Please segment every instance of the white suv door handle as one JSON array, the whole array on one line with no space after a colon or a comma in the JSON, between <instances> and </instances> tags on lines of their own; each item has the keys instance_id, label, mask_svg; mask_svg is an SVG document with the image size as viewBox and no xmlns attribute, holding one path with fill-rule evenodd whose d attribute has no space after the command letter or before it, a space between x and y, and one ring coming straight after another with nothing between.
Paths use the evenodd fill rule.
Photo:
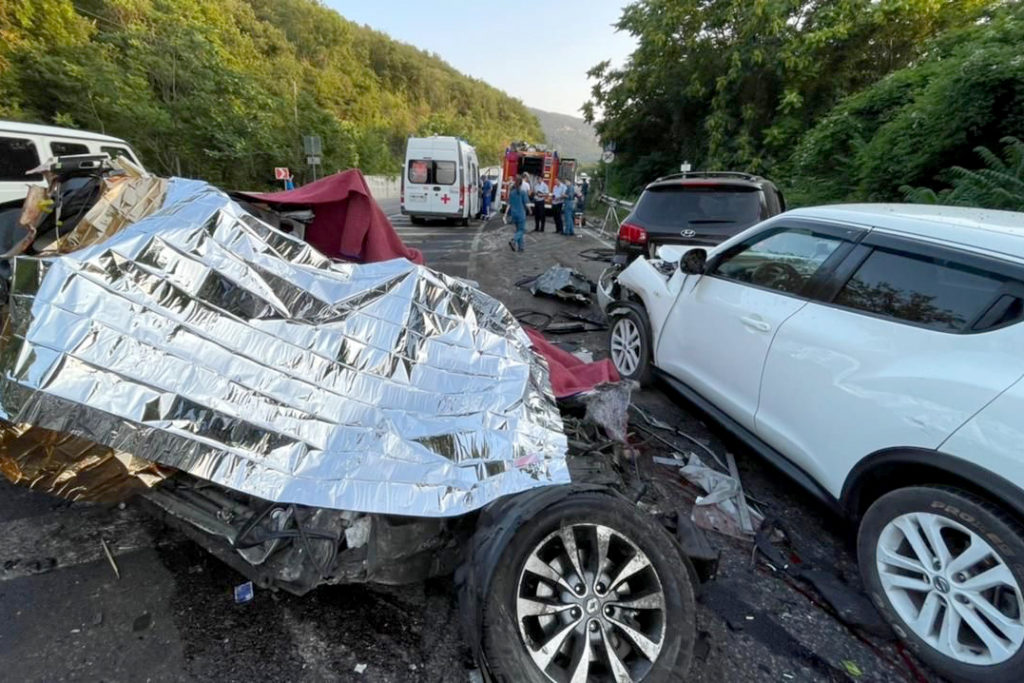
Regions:
<instances>
[{"instance_id":1,"label":"white suv door handle","mask_svg":"<svg viewBox=\"0 0 1024 683\"><path fill-rule=\"evenodd\" d=\"M767 322L755 316L751 317L741 317L740 320L746 326L757 331L768 333L771 329L771 325Z\"/></svg>"}]
</instances>

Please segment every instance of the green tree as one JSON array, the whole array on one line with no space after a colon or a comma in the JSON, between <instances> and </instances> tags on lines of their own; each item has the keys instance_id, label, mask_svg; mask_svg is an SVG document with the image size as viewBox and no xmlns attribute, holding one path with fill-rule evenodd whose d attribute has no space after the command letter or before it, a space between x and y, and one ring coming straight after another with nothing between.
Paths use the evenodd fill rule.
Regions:
<instances>
[{"instance_id":1,"label":"green tree","mask_svg":"<svg viewBox=\"0 0 1024 683\"><path fill-rule=\"evenodd\" d=\"M950 169L942 175L948 178L952 187L936 192L933 188L904 186L899 188L909 202L988 208L1024 212L1024 142L1014 137L1008 136L1003 139L1005 160L982 145L975 150L984 162L984 168L972 170L957 166Z\"/></svg>"},{"instance_id":2,"label":"green tree","mask_svg":"<svg viewBox=\"0 0 1024 683\"><path fill-rule=\"evenodd\" d=\"M1024 52L1024 6L1015 3L995 13L987 21L948 31L926 44L924 57L913 65L897 71L839 103L802 137L787 167L785 178L790 199L800 204L850 200L888 201L902 198L901 186L930 185L944 170L963 162L977 146L995 147L1006 134L1024 138L1024 63L1019 56Z\"/></svg>"},{"instance_id":3,"label":"green tree","mask_svg":"<svg viewBox=\"0 0 1024 683\"><path fill-rule=\"evenodd\" d=\"M606 62L592 68L592 99L583 107L586 118L594 123L603 140L615 140L623 176L636 186L688 159L699 168L735 169L771 173L788 158L802 134L844 97L859 90L919 57L926 39L951 27L971 23L998 0L641 0L626 7L616 27L637 37L638 46L624 67L612 70Z\"/></svg>"},{"instance_id":4,"label":"green tree","mask_svg":"<svg viewBox=\"0 0 1024 683\"><path fill-rule=\"evenodd\" d=\"M538 122L521 103L479 81L464 76L440 59L349 21L313 0L12 0L0 1L0 116L43 123L52 122L96 130L126 138L138 149L146 165L157 172L206 178L225 187L255 189L268 185L272 167L286 165L302 173L305 166L301 135L319 134L324 142L323 169L327 173L357 165L368 173L397 171L408 136L425 129L438 134L461 135L477 145L482 159L495 162L511 139L543 140Z\"/></svg>"}]
</instances>

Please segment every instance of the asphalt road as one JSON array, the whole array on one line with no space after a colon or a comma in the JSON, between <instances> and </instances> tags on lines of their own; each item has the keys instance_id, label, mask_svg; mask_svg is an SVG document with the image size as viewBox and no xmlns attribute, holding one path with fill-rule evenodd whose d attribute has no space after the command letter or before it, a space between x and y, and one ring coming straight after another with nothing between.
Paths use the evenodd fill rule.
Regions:
<instances>
[{"instance_id":1,"label":"asphalt road","mask_svg":"<svg viewBox=\"0 0 1024 683\"><path fill-rule=\"evenodd\" d=\"M408 217L400 214L400 203L398 199L386 199L378 202L390 220L404 243L423 252L425 263L450 275L461 277L467 277L474 245L478 243L485 226L480 221L472 221L467 228L440 221L431 221L423 225L413 226Z\"/></svg>"},{"instance_id":2,"label":"asphalt road","mask_svg":"<svg viewBox=\"0 0 1024 683\"><path fill-rule=\"evenodd\" d=\"M68 503L17 487L0 480L0 679L23 681L167 681L218 680L233 681L322 680L463 682L471 680L471 659L458 625L454 596L447 578L397 589L362 586L323 587L302 598L260 590L250 604L235 605L231 591L244 579L178 533L145 516L131 501L125 506ZM864 681L915 680L891 644L856 637L804 595L764 568L752 566L750 545L715 535L711 540L723 554L719 580L706 586L698 608L698 653L689 681ZM550 234L528 234L525 254L511 254L506 245L510 230L498 221L463 228L441 225L411 226L394 201L381 203L405 241L424 251L427 264L453 275L479 280L481 287L513 309L524 307L557 312L560 304L532 297L513 283L561 261L595 276L604 264L584 261L578 252L602 245L589 234L571 238ZM721 453L730 447L736 454L746 491L768 512L786 521L803 561L836 572L856 590L858 582L846 527L783 477L662 392L649 389L635 396L637 403ZM565 339L602 356L606 345L602 332ZM676 472L663 467L650 485L681 488ZM680 500L680 508L692 503L692 493ZM104 541L114 560L106 559Z\"/></svg>"}]
</instances>

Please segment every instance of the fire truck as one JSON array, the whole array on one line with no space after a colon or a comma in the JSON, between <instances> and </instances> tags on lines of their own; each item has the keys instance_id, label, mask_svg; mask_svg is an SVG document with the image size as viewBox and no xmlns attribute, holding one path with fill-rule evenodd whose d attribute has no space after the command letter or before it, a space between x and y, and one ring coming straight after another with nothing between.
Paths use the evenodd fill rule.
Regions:
<instances>
[{"instance_id":1,"label":"fire truck","mask_svg":"<svg viewBox=\"0 0 1024 683\"><path fill-rule=\"evenodd\" d=\"M540 176L553 192L554 179L560 179L572 183L576 181L577 160L568 158L560 158L557 151L549 150L544 147L523 142L513 142L506 149L502 167L502 175L503 179L515 178L526 171L534 179ZM501 198L503 203L507 201L508 187L504 185L501 189ZM550 196L546 206L551 209Z\"/></svg>"}]
</instances>

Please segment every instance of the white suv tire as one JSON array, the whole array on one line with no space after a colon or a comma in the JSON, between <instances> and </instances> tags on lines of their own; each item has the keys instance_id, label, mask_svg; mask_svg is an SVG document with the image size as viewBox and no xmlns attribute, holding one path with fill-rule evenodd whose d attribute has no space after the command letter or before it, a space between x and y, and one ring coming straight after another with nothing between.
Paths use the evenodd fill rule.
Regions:
<instances>
[{"instance_id":1,"label":"white suv tire","mask_svg":"<svg viewBox=\"0 0 1024 683\"><path fill-rule=\"evenodd\" d=\"M958 489L934 486L918 486L894 490L875 501L861 520L857 543L860 569L867 590L879 610L914 653L949 680L994 683L1024 680L1024 529L995 505Z\"/></svg>"},{"instance_id":2,"label":"white suv tire","mask_svg":"<svg viewBox=\"0 0 1024 683\"><path fill-rule=\"evenodd\" d=\"M650 327L647 317L642 308L636 305L628 305L617 308L613 305L613 311L609 328L609 348L611 360L622 378L636 381L643 386L651 384L653 377L651 366L652 354L652 345Z\"/></svg>"}]
</instances>

